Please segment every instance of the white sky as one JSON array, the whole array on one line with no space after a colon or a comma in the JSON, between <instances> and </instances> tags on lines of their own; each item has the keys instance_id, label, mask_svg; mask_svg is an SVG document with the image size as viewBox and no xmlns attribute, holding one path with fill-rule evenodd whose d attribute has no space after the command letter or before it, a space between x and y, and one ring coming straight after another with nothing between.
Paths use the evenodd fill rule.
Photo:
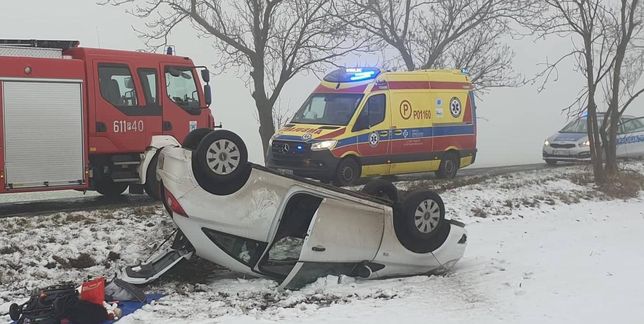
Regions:
<instances>
[{"instance_id":1,"label":"white sky","mask_svg":"<svg viewBox=\"0 0 644 324\"><path fill-rule=\"evenodd\" d=\"M479 125L478 144L479 152L477 166L503 165L540 162L543 140L561 128L566 123L566 117L560 110L571 103L583 81L572 69L563 67L559 71L559 80L549 84L544 92L538 93L534 86L493 90L478 102ZM80 40L82 46L132 50L141 49L145 47L131 27L144 28L142 21L125 13L125 8L97 5L91 0L68 0L64 1L30 0L12 1L4 0L0 6L0 38L59 39L71 39ZM212 77L213 99L212 109L217 123L222 122L225 128L236 132L244 138L249 148L250 159L256 162L263 161L253 101L244 83L233 72ZM516 53L515 69L529 78L541 69L537 64L545 61L546 57L554 59L570 47L570 39L555 39L537 42L527 39L509 43ZM192 29L187 24L176 30L170 39L179 55L191 57L197 65L213 66L217 60L210 40L196 38ZM281 104L295 110L316 86L319 80L313 75L297 77L288 84L282 95ZM632 106L628 114L635 115L644 115L644 108L640 100ZM369 63L363 59L358 62L345 59L342 63L352 65Z\"/></svg>"}]
</instances>

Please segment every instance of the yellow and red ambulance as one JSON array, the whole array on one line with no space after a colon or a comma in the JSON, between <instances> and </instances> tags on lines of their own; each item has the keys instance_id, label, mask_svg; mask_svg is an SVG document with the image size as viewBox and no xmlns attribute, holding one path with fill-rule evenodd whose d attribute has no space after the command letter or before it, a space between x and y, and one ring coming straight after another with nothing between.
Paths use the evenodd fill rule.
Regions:
<instances>
[{"instance_id":1,"label":"yellow and red ambulance","mask_svg":"<svg viewBox=\"0 0 644 324\"><path fill-rule=\"evenodd\" d=\"M440 178L453 178L459 169L474 163L476 155L476 110L472 86L467 73L459 70L427 70L404 72L386 72L376 68L342 68L327 75L289 122L273 136L267 158L267 167L288 170L297 175L335 182L339 185L351 185L361 177L391 175L435 171Z\"/></svg>"}]
</instances>

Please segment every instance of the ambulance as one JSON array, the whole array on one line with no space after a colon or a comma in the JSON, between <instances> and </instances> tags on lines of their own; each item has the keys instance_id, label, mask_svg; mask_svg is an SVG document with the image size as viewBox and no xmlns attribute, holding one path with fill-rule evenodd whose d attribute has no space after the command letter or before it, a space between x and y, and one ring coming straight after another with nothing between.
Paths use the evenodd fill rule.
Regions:
<instances>
[{"instance_id":1,"label":"ambulance","mask_svg":"<svg viewBox=\"0 0 644 324\"><path fill-rule=\"evenodd\" d=\"M377 68L341 68L325 76L321 83L308 98L290 121L272 137L266 159L268 167L324 181L331 181L342 186L355 184L361 177L384 176L410 173L433 172L440 178L454 178L459 169L473 164L476 157L476 109L472 85L466 71L456 70L427 70L404 72L383 71Z\"/></svg>"}]
</instances>

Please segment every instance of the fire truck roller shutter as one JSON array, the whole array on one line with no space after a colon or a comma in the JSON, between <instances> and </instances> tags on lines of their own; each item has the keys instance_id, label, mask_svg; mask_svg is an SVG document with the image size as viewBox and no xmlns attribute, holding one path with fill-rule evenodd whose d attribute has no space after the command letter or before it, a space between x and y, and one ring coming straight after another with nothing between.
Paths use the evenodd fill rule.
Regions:
<instances>
[{"instance_id":1,"label":"fire truck roller shutter","mask_svg":"<svg viewBox=\"0 0 644 324\"><path fill-rule=\"evenodd\" d=\"M35 80L15 81L3 81L3 104L5 151L5 162L6 184L8 188L31 188L81 185L84 181L84 137L82 95L82 81L56 80Z\"/></svg>"}]
</instances>

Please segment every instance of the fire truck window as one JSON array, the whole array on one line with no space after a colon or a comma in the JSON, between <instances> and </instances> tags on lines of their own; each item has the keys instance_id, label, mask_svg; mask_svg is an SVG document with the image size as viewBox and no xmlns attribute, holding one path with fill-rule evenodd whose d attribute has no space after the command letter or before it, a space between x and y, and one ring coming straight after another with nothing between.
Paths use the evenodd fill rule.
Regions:
<instances>
[{"instance_id":1,"label":"fire truck window","mask_svg":"<svg viewBox=\"0 0 644 324\"><path fill-rule=\"evenodd\" d=\"M103 65L99 65L98 69L100 89L101 94L103 98L112 104L117 107L134 107L138 105L136 91L130 70L127 66Z\"/></svg>"},{"instance_id":2,"label":"fire truck window","mask_svg":"<svg viewBox=\"0 0 644 324\"><path fill-rule=\"evenodd\" d=\"M140 78L146 101L147 105L158 105L159 101L158 102L157 90L158 86L157 77L157 71L154 69L138 69L139 78Z\"/></svg>"},{"instance_id":3,"label":"fire truck window","mask_svg":"<svg viewBox=\"0 0 644 324\"><path fill-rule=\"evenodd\" d=\"M185 110L192 111L199 110L200 106L198 93L195 81L193 77L192 69L183 67L167 67L165 74L167 93L170 99Z\"/></svg>"}]
</instances>

